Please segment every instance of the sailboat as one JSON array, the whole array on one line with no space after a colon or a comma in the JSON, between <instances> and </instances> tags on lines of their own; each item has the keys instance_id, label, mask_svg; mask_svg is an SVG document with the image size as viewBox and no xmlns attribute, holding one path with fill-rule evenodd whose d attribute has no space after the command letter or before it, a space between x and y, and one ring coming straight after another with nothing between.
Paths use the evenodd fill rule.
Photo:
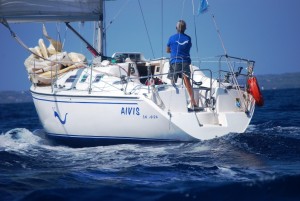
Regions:
<instances>
[{"instance_id":1,"label":"sailboat","mask_svg":"<svg viewBox=\"0 0 300 201\"><path fill-rule=\"evenodd\" d=\"M217 74L212 69L202 67L204 61L192 63L190 81L194 98L197 105L197 109L190 106L191 99L182 79L173 84L167 77L170 66L168 57L148 60L139 52L116 52L110 57L103 55L101 48L97 50L91 45L71 26L70 22L95 21L98 27L99 33L98 41L102 42L103 30L103 0L53 0L49 1L31 0L8 1L2 0L0 4L0 19L2 24L6 26L17 41L32 54L25 62L32 85L30 89L36 110L47 137L57 142L73 146L85 145L89 146L105 144L153 142L185 142L207 140L233 133L243 133L247 128L254 114L255 105L263 105L263 100L256 79L253 75L255 61L227 55L216 57L214 64L218 66ZM40 40L38 48L28 48L18 37L9 26L10 23L19 22L40 22L51 21L66 22L66 26L87 44L87 48L96 56L92 62L88 63L84 55L76 53L67 53L63 51L60 43L50 38L44 28L43 34L50 42L49 48L46 47L44 41ZM202 64L201 69L195 63ZM240 65L235 71L236 64Z\"/></svg>"}]
</instances>

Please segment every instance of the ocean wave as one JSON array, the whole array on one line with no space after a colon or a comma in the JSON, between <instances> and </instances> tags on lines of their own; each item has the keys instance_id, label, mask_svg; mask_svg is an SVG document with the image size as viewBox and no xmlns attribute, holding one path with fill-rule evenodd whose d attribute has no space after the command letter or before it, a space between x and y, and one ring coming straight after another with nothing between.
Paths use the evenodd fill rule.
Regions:
<instances>
[{"instance_id":1,"label":"ocean wave","mask_svg":"<svg viewBox=\"0 0 300 201\"><path fill-rule=\"evenodd\" d=\"M10 130L5 133L2 133L0 136L0 150L4 150L8 151L15 150L23 150L33 145L38 145L40 140L41 139L37 136L33 135L33 133L28 130L24 128L16 128L11 130Z\"/></svg>"},{"instance_id":2,"label":"ocean wave","mask_svg":"<svg viewBox=\"0 0 300 201\"><path fill-rule=\"evenodd\" d=\"M252 126L246 133L242 134L233 133L221 138L205 141L189 143L161 143L148 145L138 144L129 144L79 148L74 148L63 146L52 145L44 136L44 131L32 132L23 128L17 128L0 135L0 150L20 157L24 157L24 161L41 161L36 164L32 163L30 167L54 167L61 161L61 168L67 167L76 169L93 168L112 171L118 171L125 168L136 167L140 166L150 168L162 169L171 167L175 170L196 169L209 170L205 167L236 167L240 168L251 167L262 168L266 167L264 159L280 159L281 161L292 160L300 161L299 155L300 151L300 141L297 127L280 127L266 128L262 130L256 126ZM288 133L286 136L282 133Z\"/></svg>"},{"instance_id":3,"label":"ocean wave","mask_svg":"<svg viewBox=\"0 0 300 201\"><path fill-rule=\"evenodd\" d=\"M78 148L54 145L45 138L43 129L32 132L23 128L16 128L0 135L0 156L2 160L0 167L3 174L2 181L20 187L19 194L26 200L37 200L42 196L53 196L53 186L57 189L65 189L58 192L57 197L80 198L74 189L80 189L81 195L84 191L94 199L96 195L94 189L99 189L103 196L103 190L115 190L120 194L124 193L120 186L130 189L144 189L143 198L147 198L147 191L151 201L153 193L161 199L168 198L176 199L182 198L181 191L186 198L198 198L207 194L213 195L210 190L221 192L233 187L247 193L253 188L259 191L260 186L273 185L276 192L276 186L286 182L278 179L290 174L295 175L299 174L299 165L300 141L294 138L289 138L279 135L270 135L268 129L280 129L278 128L265 128L262 132L258 126L254 125L244 134L232 133L223 137L205 141L186 143L129 144ZM7 187L4 193L0 191L0 195L10 198L14 197L14 188ZM284 128L282 130L297 132L297 127ZM131 190L132 195L139 195L139 190ZM291 161L297 162L291 165ZM294 182L293 178L290 184ZM89 189L85 189L87 185Z\"/></svg>"},{"instance_id":4,"label":"ocean wave","mask_svg":"<svg viewBox=\"0 0 300 201\"><path fill-rule=\"evenodd\" d=\"M171 200L175 201L188 200L222 200L226 201L237 200L271 200L278 201L287 199L293 201L299 200L300 193L298 189L300 178L299 174L294 176L287 176L266 180L251 182L216 182L186 181L163 185L136 185L132 184L126 185L122 183L103 183L96 186L98 187L81 187L53 188L40 190L36 190L25 196L22 200L28 200L32 201L37 200L43 200L46 198L49 200L75 200L154 200L158 201L163 200Z\"/></svg>"}]
</instances>

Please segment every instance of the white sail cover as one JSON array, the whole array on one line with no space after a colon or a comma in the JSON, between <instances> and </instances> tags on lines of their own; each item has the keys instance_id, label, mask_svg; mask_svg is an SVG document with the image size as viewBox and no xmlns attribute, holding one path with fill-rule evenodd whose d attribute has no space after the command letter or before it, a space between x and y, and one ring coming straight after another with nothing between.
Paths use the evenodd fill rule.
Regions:
<instances>
[{"instance_id":1,"label":"white sail cover","mask_svg":"<svg viewBox=\"0 0 300 201\"><path fill-rule=\"evenodd\" d=\"M0 22L4 20L8 22L32 22L36 21L40 22L43 21L62 21L66 22L77 21L97 21L101 18L102 14L102 4L104 0L0 0Z\"/></svg>"}]
</instances>

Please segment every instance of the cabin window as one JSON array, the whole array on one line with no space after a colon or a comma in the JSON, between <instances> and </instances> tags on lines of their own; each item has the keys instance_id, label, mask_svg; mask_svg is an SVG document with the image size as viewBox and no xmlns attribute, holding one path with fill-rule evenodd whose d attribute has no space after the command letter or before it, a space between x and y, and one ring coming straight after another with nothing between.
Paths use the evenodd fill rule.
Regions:
<instances>
[{"instance_id":1,"label":"cabin window","mask_svg":"<svg viewBox=\"0 0 300 201\"><path fill-rule=\"evenodd\" d=\"M71 75L66 81L66 83L70 83L74 82L75 78L76 80L77 75Z\"/></svg>"},{"instance_id":2,"label":"cabin window","mask_svg":"<svg viewBox=\"0 0 300 201\"><path fill-rule=\"evenodd\" d=\"M84 75L83 75L80 81L82 83L86 81L88 77L88 75L86 74Z\"/></svg>"},{"instance_id":3,"label":"cabin window","mask_svg":"<svg viewBox=\"0 0 300 201\"><path fill-rule=\"evenodd\" d=\"M114 55L114 59L116 59L117 63L124 62L125 62L126 59L129 58L133 61L136 62L141 61L141 55L138 53L117 53Z\"/></svg>"},{"instance_id":4,"label":"cabin window","mask_svg":"<svg viewBox=\"0 0 300 201\"><path fill-rule=\"evenodd\" d=\"M133 61L140 61L140 54L129 54L128 57Z\"/></svg>"},{"instance_id":5,"label":"cabin window","mask_svg":"<svg viewBox=\"0 0 300 201\"><path fill-rule=\"evenodd\" d=\"M96 83L100 81L100 79L104 76L102 75L96 75L96 76L93 82Z\"/></svg>"}]
</instances>

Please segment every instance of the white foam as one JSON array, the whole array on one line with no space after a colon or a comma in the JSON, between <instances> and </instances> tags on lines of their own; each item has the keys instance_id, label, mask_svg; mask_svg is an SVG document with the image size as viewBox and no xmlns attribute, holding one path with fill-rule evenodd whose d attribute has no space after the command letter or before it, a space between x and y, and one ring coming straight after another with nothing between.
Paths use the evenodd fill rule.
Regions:
<instances>
[{"instance_id":1,"label":"white foam","mask_svg":"<svg viewBox=\"0 0 300 201\"><path fill-rule=\"evenodd\" d=\"M245 132L246 133L250 133L256 130L257 128L257 126L252 124L250 124L247 128Z\"/></svg>"},{"instance_id":2,"label":"white foam","mask_svg":"<svg viewBox=\"0 0 300 201\"><path fill-rule=\"evenodd\" d=\"M5 151L12 150L20 150L25 149L29 146L38 144L41 138L37 136L36 136L31 132L28 130L24 128L15 128L1 135L0 136L0 150L7 150Z\"/></svg>"},{"instance_id":3,"label":"white foam","mask_svg":"<svg viewBox=\"0 0 300 201\"><path fill-rule=\"evenodd\" d=\"M236 172L230 169L231 168L222 167L218 166L219 171L220 175L222 175L223 177L230 178L234 178L232 177L236 176Z\"/></svg>"}]
</instances>

